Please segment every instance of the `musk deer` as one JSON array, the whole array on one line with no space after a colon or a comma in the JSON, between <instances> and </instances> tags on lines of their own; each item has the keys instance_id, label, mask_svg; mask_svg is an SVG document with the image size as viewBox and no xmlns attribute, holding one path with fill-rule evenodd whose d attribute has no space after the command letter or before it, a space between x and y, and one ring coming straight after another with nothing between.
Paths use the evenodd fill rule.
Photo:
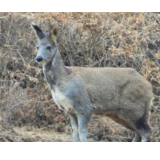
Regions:
<instances>
[{"instance_id":1,"label":"musk deer","mask_svg":"<svg viewBox=\"0 0 160 160\"><path fill-rule=\"evenodd\" d=\"M151 128L149 124L149 113L151 102L153 97L151 84L142 76L137 72L133 69L129 68L98 68L76 67L66 67L64 64L59 51L57 47L56 39L58 32L58 24L53 24L50 28L49 34L44 34L40 28L36 24L32 24L34 30L39 40L37 47L37 51L36 62L43 62L43 71L47 82L49 86L54 100L58 107L63 110L68 114L70 118L73 131L73 141L87 141L87 127L92 114L93 113L101 115L105 115L109 117L120 124L131 130L135 132L134 142L139 141L150 141L151 133Z\"/></svg>"}]
</instances>

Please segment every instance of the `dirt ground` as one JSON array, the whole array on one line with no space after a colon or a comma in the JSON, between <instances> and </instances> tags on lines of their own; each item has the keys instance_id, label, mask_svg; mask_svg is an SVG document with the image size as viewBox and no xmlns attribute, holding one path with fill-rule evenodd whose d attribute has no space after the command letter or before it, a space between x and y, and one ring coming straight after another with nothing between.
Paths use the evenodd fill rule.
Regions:
<instances>
[{"instance_id":1,"label":"dirt ground","mask_svg":"<svg viewBox=\"0 0 160 160\"><path fill-rule=\"evenodd\" d=\"M37 128L32 126L16 127L15 126L5 131L1 130L0 135L0 142L72 142L72 135L70 126L66 127L67 129L68 127L68 131L64 132L56 132L52 130L48 130L47 128ZM109 142L114 140L113 139L116 141L125 141L123 142L131 141L131 136L132 134L126 129L120 125L117 124L111 120L107 118L102 118L100 123L97 123L95 127L97 128L101 125L102 121L107 121L107 124L104 124L107 126L100 126L103 127L103 130L99 130L99 132L93 130L92 125L91 123L95 123L92 121L89 125L89 137L88 141L90 142L103 141ZM128 134L130 133L131 135Z\"/></svg>"}]
</instances>

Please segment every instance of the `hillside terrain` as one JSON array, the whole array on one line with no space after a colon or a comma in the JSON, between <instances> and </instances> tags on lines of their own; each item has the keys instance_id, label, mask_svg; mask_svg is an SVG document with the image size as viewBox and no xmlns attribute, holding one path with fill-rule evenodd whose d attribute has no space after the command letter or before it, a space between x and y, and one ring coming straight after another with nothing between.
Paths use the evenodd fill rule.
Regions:
<instances>
[{"instance_id":1,"label":"hillside terrain","mask_svg":"<svg viewBox=\"0 0 160 160\"><path fill-rule=\"evenodd\" d=\"M160 142L160 13L71 13L5 13L0 13L0 141L4 142L9 141L25 142L36 141L54 141L52 142L72 141L72 132L69 117L59 110L52 99L51 94L43 76L42 70L42 66L35 62L37 38L31 26L32 22L36 23L47 33L51 23L57 22L59 25L58 46L63 59L66 66L102 67L130 67L135 69L149 81L153 85L154 99L151 109L151 125L153 130L152 141L156 142ZM132 132L114 122L108 118L94 115L89 125L89 141L107 141L112 142L118 141L129 142L134 136Z\"/></svg>"}]
</instances>

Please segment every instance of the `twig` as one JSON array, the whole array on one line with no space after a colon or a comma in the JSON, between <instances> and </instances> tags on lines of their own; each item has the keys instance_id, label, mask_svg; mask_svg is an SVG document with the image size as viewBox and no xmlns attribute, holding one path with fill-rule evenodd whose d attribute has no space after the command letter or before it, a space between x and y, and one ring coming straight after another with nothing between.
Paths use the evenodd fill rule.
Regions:
<instances>
[{"instance_id":1,"label":"twig","mask_svg":"<svg viewBox=\"0 0 160 160\"><path fill-rule=\"evenodd\" d=\"M24 64L25 67L26 65L25 60L24 59L18 50L17 51L17 52L21 58Z\"/></svg>"}]
</instances>

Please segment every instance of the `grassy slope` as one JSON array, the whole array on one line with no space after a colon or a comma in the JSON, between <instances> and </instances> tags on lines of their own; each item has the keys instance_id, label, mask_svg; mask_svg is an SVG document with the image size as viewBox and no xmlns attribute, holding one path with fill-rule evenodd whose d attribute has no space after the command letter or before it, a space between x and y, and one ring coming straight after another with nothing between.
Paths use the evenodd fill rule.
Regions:
<instances>
[{"instance_id":1,"label":"grassy slope","mask_svg":"<svg viewBox=\"0 0 160 160\"><path fill-rule=\"evenodd\" d=\"M160 82L160 28L159 30L160 19L158 13L0 13L0 19L3 19L0 23L0 120L2 129L0 136L2 141L8 141L5 137L9 135L14 135L9 141L21 141L25 137L30 137L34 141L71 141L71 127L68 117L58 110L51 97L49 90L44 81L41 67L36 64L34 60L36 53L35 47L37 40L35 35L31 27L31 22L37 22L46 32L52 22L58 22L60 27L58 41L60 51L66 65L82 66L103 67L111 66L114 67L130 67L134 68L147 79L158 89ZM133 134L119 125L110 120L98 117L93 115L89 128L89 136L91 141L130 141ZM160 141L160 109L159 92L156 93L154 105L151 109L151 124L153 128L153 141ZM34 139L31 132L40 138ZM31 126L31 131L23 126ZM37 135L42 129L44 134ZM54 134L60 137L55 139ZM47 131L51 129L52 133ZM53 138L47 138L47 135ZM11 129L13 126L14 130Z\"/></svg>"}]
</instances>

